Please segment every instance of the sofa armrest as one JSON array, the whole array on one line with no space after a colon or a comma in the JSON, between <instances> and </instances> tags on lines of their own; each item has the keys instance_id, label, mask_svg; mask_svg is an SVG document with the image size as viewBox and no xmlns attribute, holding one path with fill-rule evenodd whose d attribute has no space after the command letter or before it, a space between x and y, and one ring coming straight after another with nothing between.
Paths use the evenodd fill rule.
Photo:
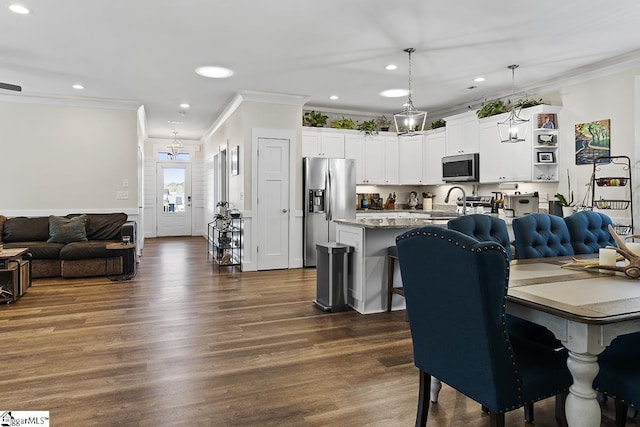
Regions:
<instances>
[{"instance_id":1,"label":"sofa armrest","mask_svg":"<svg viewBox=\"0 0 640 427\"><path fill-rule=\"evenodd\" d=\"M124 236L130 236L130 240L133 244L137 242L137 223L134 221L126 221L121 227L121 237Z\"/></svg>"}]
</instances>

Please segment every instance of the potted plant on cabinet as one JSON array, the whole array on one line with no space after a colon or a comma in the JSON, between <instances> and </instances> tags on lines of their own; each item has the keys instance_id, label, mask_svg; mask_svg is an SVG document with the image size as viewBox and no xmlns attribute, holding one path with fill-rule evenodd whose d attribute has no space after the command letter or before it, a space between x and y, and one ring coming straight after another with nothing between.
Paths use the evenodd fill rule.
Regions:
<instances>
[{"instance_id":1,"label":"potted plant on cabinet","mask_svg":"<svg viewBox=\"0 0 640 427\"><path fill-rule=\"evenodd\" d=\"M367 135L374 135L378 134L378 133L375 120L371 120L365 121L359 124L358 126L358 130L359 130Z\"/></svg>"},{"instance_id":2,"label":"potted plant on cabinet","mask_svg":"<svg viewBox=\"0 0 640 427\"><path fill-rule=\"evenodd\" d=\"M379 127L380 131L389 131L391 125L391 121L383 115L377 119L377 124Z\"/></svg>"},{"instance_id":3,"label":"potted plant on cabinet","mask_svg":"<svg viewBox=\"0 0 640 427\"><path fill-rule=\"evenodd\" d=\"M439 119L431 123L431 128L434 129L435 129L447 126L446 125L446 121L443 119Z\"/></svg>"},{"instance_id":4,"label":"potted plant on cabinet","mask_svg":"<svg viewBox=\"0 0 640 427\"><path fill-rule=\"evenodd\" d=\"M342 129L355 129L355 122L350 118L345 118L343 115L340 119L336 119L330 126L331 128Z\"/></svg>"},{"instance_id":5,"label":"potted plant on cabinet","mask_svg":"<svg viewBox=\"0 0 640 427\"><path fill-rule=\"evenodd\" d=\"M310 127L321 127L325 126L327 122L328 116L318 112L313 111L309 111L304 114L303 119L303 125Z\"/></svg>"}]
</instances>

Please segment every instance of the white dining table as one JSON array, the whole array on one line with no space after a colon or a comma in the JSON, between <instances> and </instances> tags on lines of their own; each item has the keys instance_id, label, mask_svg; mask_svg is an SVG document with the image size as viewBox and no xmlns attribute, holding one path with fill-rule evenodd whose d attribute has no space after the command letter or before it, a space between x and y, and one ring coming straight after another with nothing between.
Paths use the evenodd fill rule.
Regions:
<instances>
[{"instance_id":1,"label":"white dining table","mask_svg":"<svg viewBox=\"0 0 640 427\"><path fill-rule=\"evenodd\" d=\"M598 356L618 336L640 331L640 280L630 279L622 274L603 270L587 271L561 267L569 258L541 258L513 261L511 265L506 312L544 326L550 330L568 351L567 365L573 378L565 408L568 425L572 427L595 427L601 425L601 410L592 384L599 371Z\"/></svg>"}]
</instances>

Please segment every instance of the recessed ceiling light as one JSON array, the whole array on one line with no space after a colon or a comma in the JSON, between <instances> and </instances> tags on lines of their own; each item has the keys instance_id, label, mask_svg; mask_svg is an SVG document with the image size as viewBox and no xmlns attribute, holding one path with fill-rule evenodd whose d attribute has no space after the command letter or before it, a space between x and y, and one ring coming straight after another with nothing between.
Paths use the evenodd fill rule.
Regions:
<instances>
[{"instance_id":1,"label":"recessed ceiling light","mask_svg":"<svg viewBox=\"0 0 640 427\"><path fill-rule=\"evenodd\" d=\"M396 70L398 68L397 65L393 64L389 64L385 66L385 69L388 70Z\"/></svg>"},{"instance_id":2,"label":"recessed ceiling light","mask_svg":"<svg viewBox=\"0 0 640 427\"><path fill-rule=\"evenodd\" d=\"M31 11L27 8L24 6L17 4L13 4L9 6L9 9L15 13L25 15L30 13Z\"/></svg>"},{"instance_id":3,"label":"recessed ceiling light","mask_svg":"<svg viewBox=\"0 0 640 427\"><path fill-rule=\"evenodd\" d=\"M337 100L340 98L336 95L332 95L328 98L330 99L333 100Z\"/></svg>"},{"instance_id":4,"label":"recessed ceiling light","mask_svg":"<svg viewBox=\"0 0 640 427\"><path fill-rule=\"evenodd\" d=\"M170 124L177 124L184 123L184 121L174 120L168 120L167 122Z\"/></svg>"},{"instance_id":5,"label":"recessed ceiling light","mask_svg":"<svg viewBox=\"0 0 640 427\"><path fill-rule=\"evenodd\" d=\"M73 83L72 88L76 90L82 90L86 88L81 84L74 84Z\"/></svg>"},{"instance_id":6,"label":"recessed ceiling light","mask_svg":"<svg viewBox=\"0 0 640 427\"><path fill-rule=\"evenodd\" d=\"M473 81L476 82L482 82L486 80L484 77L479 76L479 77L474 78Z\"/></svg>"},{"instance_id":7,"label":"recessed ceiling light","mask_svg":"<svg viewBox=\"0 0 640 427\"><path fill-rule=\"evenodd\" d=\"M383 97L394 98L407 96L410 92L406 89L391 89L383 91L378 94Z\"/></svg>"},{"instance_id":8,"label":"recessed ceiling light","mask_svg":"<svg viewBox=\"0 0 640 427\"><path fill-rule=\"evenodd\" d=\"M190 104L186 103L182 103L178 106L183 109L187 109L190 108Z\"/></svg>"},{"instance_id":9,"label":"recessed ceiling light","mask_svg":"<svg viewBox=\"0 0 640 427\"><path fill-rule=\"evenodd\" d=\"M215 66L203 66L196 68L195 72L199 75L204 77L211 78L226 78L231 77L234 73L233 71L227 68Z\"/></svg>"}]
</instances>

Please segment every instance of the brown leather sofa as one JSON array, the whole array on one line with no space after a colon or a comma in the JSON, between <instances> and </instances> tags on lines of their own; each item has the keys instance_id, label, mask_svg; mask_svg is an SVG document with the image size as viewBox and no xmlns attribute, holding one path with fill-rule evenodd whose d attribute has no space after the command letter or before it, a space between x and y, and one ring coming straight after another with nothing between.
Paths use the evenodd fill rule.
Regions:
<instances>
[{"instance_id":1,"label":"brown leather sofa","mask_svg":"<svg viewBox=\"0 0 640 427\"><path fill-rule=\"evenodd\" d=\"M122 257L112 257L113 251L106 251L107 243L120 242L125 235L130 236L132 242L136 242L136 225L135 221L128 221L126 213L108 213L106 214L70 214L63 217L56 217L70 219L82 215L86 215L85 229L87 239L65 243L48 242L52 236L50 234L50 217L19 217L7 218L0 216L0 242L7 248L27 247L32 255L32 278L57 277L61 276L65 278L111 275L122 274Z\"/></svg>"}]
</instances>

